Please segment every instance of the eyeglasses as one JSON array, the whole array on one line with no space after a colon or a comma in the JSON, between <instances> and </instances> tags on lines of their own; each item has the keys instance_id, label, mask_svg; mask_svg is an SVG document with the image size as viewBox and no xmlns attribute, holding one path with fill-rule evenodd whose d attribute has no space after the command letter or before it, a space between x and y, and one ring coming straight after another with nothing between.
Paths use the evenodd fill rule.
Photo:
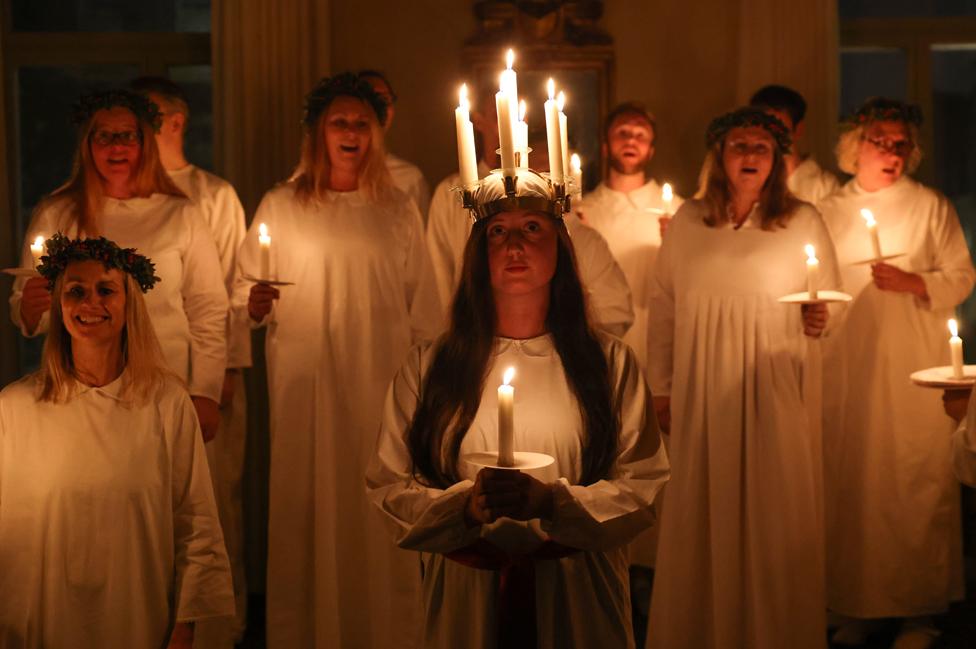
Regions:
<instances>
[{"instance_id":1,"label":"eyeglasses","mask_svg":"<svg viewBox=\"0 0 976 649\"><path fill-rule=\"evenodd\" d=\"M141 132L133 130L127 130L118 132L102 131L98 131L91 135L91 141L100 146L104 147L118 144L124 146L134 146L142 142Z\"/></svg>"},{"instance_id":2,"label":"eyeglasses","mask_svg":"<svg viewBox=\"0 0 976 649\"><path fill-rule=\"evenodd\" d=\"M906 158L911 154L914 149L914 143L909 140L894 140L883 138L875 138L866 136L862 138L880 151L884 153L897 155L899 157Z\"/></svg>"},{"instance_id":3,"label":"eyeglasses","mask_svg":"<svg viewBox=\"0 0 976 649\"><path fill-rule=\"evenodd\" d=\"M772 154L772 149L771 145L765 142L759 142L752 144L742 141L734 141L726 144L727 149L735 155L744 157L751 154L758 156L766 156Z\"/></svg>"}]
</instances>

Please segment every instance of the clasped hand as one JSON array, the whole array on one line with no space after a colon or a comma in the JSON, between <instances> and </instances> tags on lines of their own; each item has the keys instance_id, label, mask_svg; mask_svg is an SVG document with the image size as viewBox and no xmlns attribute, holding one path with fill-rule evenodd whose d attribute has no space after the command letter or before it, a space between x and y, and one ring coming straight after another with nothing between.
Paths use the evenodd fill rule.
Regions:
<instances>
[{"instance_id":1,"label":"clasped hand","mask_svg":"<svg viewBox=\"0 0 976 649\"><path fill-rule=\"evenodd\" d=\"M474 485L468 493L465 509L465 520L470 527L492 523L503 516L517 520L529 520L538 518L551 519L553 507L553 485L544 483L527 474L516 470L484 468L478 473Z\"/></svg>"},{"instance_id":2,"label":"clasped hand","mask_svg":"<svg viewBox=\"0 0 976 649\"><path fill-rule=\"evenodd\" d=\"M928 295L925 283L920 275L904 271L894 266L879 261L871 266L873 281L880 290L911 293L921 299L927 299Z\"/></svg>"},{"instance_id":3,"label":"clasped hand","mask_svg":"<svg viewBox=\"0 0 976 649\"><path fill-rule=\"evenodd\" d=\"M808 304L802 305L801 310L804 329L804 334L809 337L816 338L820 336L823 332L829 319L829 312L826 304L820 303L818 304Z\"/></svg>"}]
</instances>

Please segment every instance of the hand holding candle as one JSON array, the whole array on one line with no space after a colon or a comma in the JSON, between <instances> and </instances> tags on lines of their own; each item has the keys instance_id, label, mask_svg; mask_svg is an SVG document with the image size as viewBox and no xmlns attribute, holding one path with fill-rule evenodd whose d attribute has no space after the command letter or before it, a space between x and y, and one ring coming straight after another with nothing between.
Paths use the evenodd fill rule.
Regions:
<instances>
[{"instance_id":1,"label":"hand holding candle","mask_svg":"<svg viewBox=\"0 0 976 649\"><path fill-rule=\"evenodd\" d=\"M805 251L807 255L807 259L806 263L807 269L807 280L809 296L809 300L818 300L817 288L819 268L819 260L816 258L814 245L810 244L805 245Z\"/></svg>"},{"instance_id":2,"label":"hand holding candle","mask_svg":"<svg viewBox=\"0 0 976 649\"><path fill-rule=\"evenodd\" d=\"M951 336L949 340L950 352L953 374L953 378L960 379L965 378L963 359L963 345L962 340L958 334L958 326L957 322L954 318L948 320L948 326Z\"/></svg>"},{"instance_id":3,"label":"hand holding candle","mask_svg":"<svg viewBox=\"0 0 976 649\"><path fill-rule=\"evenodd\" d=\"M33 263L31 268L35 269L40 265L42 257L44 253L44 243L45 239L42 235L38 235L30 247Z\"/></svg>"},{"instance_id":4,"label":"hand holding candle","mask_svg":"<svg viewBox=\"0 0 976 649\"><path fill-rule=\"evenodd\" d=\"M871 210L865 208L860 210L860 213L865 222L871 237L874 259L879 262L882 260L882 254L880 244L879 235L875 218Z\"/></svg>"},{"instance_id":5,"label":"hand holding candle","mask_svg":"<svg viewBox=\"0 0 976 649\"><path fill-rule=\"evenodd\" d=\"M265 280L270 279L270 256L271 238L268 232L268 229L265 223L260 223L259 228L259 232L260 268L260 279Z\"/></svg>"},{"instance_id":6,"label":"hand holding candle","mask_svg":"<svg viewBox=\"0 0 976 649\"><path fill-rule=\"evenodd\" d=\"M514 466L514 387L510 385L515 371L513 367L509 367L505 372L503 378L503 384L498 387L498 465L506 467Z\"/></svg>"},{"instance_id":7,"label":"hand holding candle","mask_svg":"<svg viewBox=\"0 0 976 649\"><path fill-rule=\"evenodd\" d=\"M554 185L564 185L564 165L562 159L559 112L559 108L555 99L555 82L550 78L547 83L548 99L544 105L550 168L550 179Z\"/></svg>"}]
</instances>

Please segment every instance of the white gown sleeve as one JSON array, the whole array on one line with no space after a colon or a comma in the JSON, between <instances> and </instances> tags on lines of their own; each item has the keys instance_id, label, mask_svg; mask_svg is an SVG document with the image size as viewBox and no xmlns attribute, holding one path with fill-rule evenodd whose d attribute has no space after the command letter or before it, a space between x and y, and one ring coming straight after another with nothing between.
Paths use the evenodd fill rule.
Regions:
<instances>
[{"instance_id":1,"label":"white gown sleeve","mask_svg":"<svg viewBox=\"0 0 976 649\"><path fill-rule=\"evenodd\" d=\"M963 232L955 209L947 198L939 194L937 207L933 216L930 233L936 255L931 270L920 273L925 283L929 298L927 305L929 309L951 309L961 303L970 293L976 280L976 276Z\"/></svg>"},{"instance_id":2,"label":"white gown sleeve","mask_svg":"<svg viewBox=\"0 0 976 649\"><path fill-rule=\"evenodd\" d=\"M673 369L673 357L675 305L671 258L677 241L681 238L682 218L688 218L687 211L692 209L690 204L685 204L675 215L661 246L654 266L649 304L648 335L648 360L647 371L650 388L654 395L661 397L670 395Z\"/></svg>"},{"instance_id":3,"label":"white gown sleeve","mask_svg":"<svg viewBox=\"0 0 976 649\"><path fill-rule=\"evenodd\" d=\"M396 543L401 548L434 553L446 553L471 544L480 536L480 525L469 529L464 520L465 497L474 483L466 479L445 490L421 485L412 477L410 453L406 443L406 432L418 404L422 373L423 346L412 349L406 361L394 379L387 394L377 446L366 472L367 496L382 512L390 523Z\"/></svg>"},{"instance_id":4,"label":"white gown sleeve","mask_svg":"<svg viewBox=\"0 0 976 649\"><path fill-rule=\"evenodd\" d=\"M190 231L188 248L184 253L183 282L182 291L184 308L189 325L191 342L190 346L191 372L188 386L191 395L207 397L219 403L227 358L227 335L228 299L226 288L221 279L222 275L219 260L213 238L202 218L192 212L188 211L183 213Z\"/></svg>"},{"instance_id":5,"label":"white gown sleeve","mask_svg":"<svg viewBox=\"0 0 976 649\"><path fill-rule=\"evenodd\" d=\"M422 219L415 205L411 202L409 206L411 221L404 277L413 341L433 340L441 330L442 318L442 310L432 263L425 240Z\"/></svg>"},{"instance_id":6,"label":"white gown sleeve","mask_svg":"<svg viewBox=\"0 0 976 649\"><path fill-rule=\"evenodd\" d=\"M613 406L621 419L617 458L609 477L587 486L570 484L563 478L555 483L553 520L543 523L543 528L556 543L588 551L604 551L626 544L655 521L653 502L670 477L670 466L651 403L651 396L634 353L621 341L612 341L608 355L614 400Z\"/></svg>"},{"instance_id":7,"label":"white gown sleeve","mask_svg":"<svg viewBox=\"0 0 976 649\"><path fill-rule=\"evenodd\" d=\"M210 479L206 455L195 410L187 395L180 389L180 394L168 397L164 402L170 411L161 413L166 421L171 444L174 554L175 615L178 623L218 616L233 615L235 610L229 563L225 548Z\"/></svg>"},{"instance_id":8,"label":"white gown sleeve","mask_svg":"<svg viewBox=\"0 0 976 649\"><path fill-rule=\"evenodd\" d=\"M211 221L215 242L223 273L224 282L229 296L233 294L237 261L237 255L245 235L245 216L243 207L233 187L228 184L222 184L214 196L214 214ZM247 323L231 315L228 322L227 353L227 368L251 367L251 348L250 329Z\"/></svg>"},{"instance_id":9,"label":"white gown sleeve","mask_svg":"<svg viewBox=\"0 0 976 649\"><path fill-rule=\"evenodd\" d=\"M450 191L450 177L439 184L433 195L429 212L426 236L440 302L445 314L449 312L460 275L460 265L464 247L471 228L470 219L458 202L459 198Z\"/></svg>"},{"instance_id":10,"label":"white gown sleeve","mask_svg":"<svg viewBox=\"0 0 976 649\"><path fill-rule=\"evenodd\" d=\"M635 317L633 309L631 292L625 276L615 259L604 237L594 229L580 222L576 215L568 215L564 217L573 242L579 267L579 273L596 327L619 337L623 337L633 324Z\"/></svg>"},{"instance_id":11,"label":"white gown sleeve","mask_svg":"<svg viewBox=\"0 0 976 649\"><path fill-rule=\"evenodd\" d=\"M954 472L959 481L971 487L976 487L976 398L971 394L966 418L960 424L953 435L952 444L952 457Z\"/></svg>"}]
</instances>

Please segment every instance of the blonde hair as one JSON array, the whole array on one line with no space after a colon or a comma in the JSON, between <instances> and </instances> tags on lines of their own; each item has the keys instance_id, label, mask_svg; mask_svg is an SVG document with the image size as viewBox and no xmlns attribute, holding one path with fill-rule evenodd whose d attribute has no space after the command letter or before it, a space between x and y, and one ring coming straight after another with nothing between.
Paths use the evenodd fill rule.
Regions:
<instances>
[{"instance_id":1,"label":"blonde hair","mask_svg":"<svg viewBox=\"0 0 976 649\"><path fill-rule=\"evenodd\" d=\"M91 154L90 141L96 118L104 109L95 112L92 116L80 125L77 145L70 177L62 186L47 196L37 208L40 209L55 199L66 198L73 203L79 237L83 234L92 237L101 235L97 217L106 203L101 179ZM132 180L134 195L145 198L155 193L171 195L186 198L185 194L175 185L163 167L159 157L158 148L152 126L134 115L141 138L141 153L139 163Z\"/></svg>"},{"instance_id":2,"label":"blonde hair","mask_svg":"<svg viewBox=\"0 0 976 649\"><path fill-rule=\"evenodd\" d=\"M167 367L139 286L131 275L121 271L124 277L126 323L122 331L122 352L125 371L124 382L120 394L122 401L128 405L144 405L149 402L158 388L168 379L181 380ZM44 345L41 366L37 374L39 389L38 400L56 403L70 401L80 386L75 372L72 351L72 338L64 325L60 299L66 274L62 273L56 281L53 289L49 331Z\"/></svg>"},{"instance_id":3,"label":"blonde hair","mask_svg":"<svg viewBox=\"0 0 976 649\"><path fill-rule=\"evenodd\" d=\"M732 198L729 179L722 163L722 154L727 133L707 151L699 179L699 189L694 198L701 200L708 207L708 213L704 220L709 227L717 227L730 222L729 208ZM762 230L771 230L775 227L786 227L787 222L801 202L788 190L786 165L782 153L774 141L772 167L761 191L759 201L761 224Z\"/></svg>"},{"instance_id":4,"label":"blonde hair","mask_svg":"<svg viewBox=\"0 0 976 649\"><path fill-rule=\"evenodd\" d=\"M331 167L325 133L328 109L322 110L312 129L306 129L302 139L299 162L290 179L296 186L295 192L300 203L307 204L312 201L327 202L329 188ZM371 138L369 146L359 173L358 188L369 202L382 203L393 200L394 190L393 180L386 165L386 154L383 139L383 131L372 109L366 111L368 118ZM364 100L363 105L370 106Z\"/></svg>"},{"instance_id":5,"label":"blonde hair","mask_svg":"<svg viewBox=\"0 0 976 649\"><path fill-rule=\"evenodd\" d=\"M864 141L866 128L870 125L884 120L875 120L865 123L851 126L839 136L835 151L839 169L845 173L856 176L857 170L857 162L862 141ZM914 123L897 121L905 126L907 133L913 144L913 149L906 160L905 169L908 174L915 173L923 157L923 153L918 143L919 139L919 129Z\"/></svg>"}]
</instances>

